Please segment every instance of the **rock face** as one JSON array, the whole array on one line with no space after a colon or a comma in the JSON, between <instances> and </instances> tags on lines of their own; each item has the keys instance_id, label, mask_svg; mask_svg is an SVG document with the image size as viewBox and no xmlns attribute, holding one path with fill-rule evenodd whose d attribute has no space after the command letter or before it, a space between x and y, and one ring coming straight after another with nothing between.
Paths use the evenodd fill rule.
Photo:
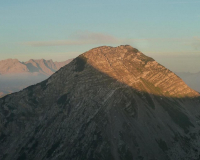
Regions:
<instances>
[{"instance_id":1,"label":"rock face","mask_svg":"<svg viewBox=\"0 0 200 160\"><path fill-rule=\"evenodd\" d=\"M190 97L199 96L199 94L191 89L178 77L172 72L167 69L163 66L158 63L153 59L144 55L144 54L135 49L130 46L122 46L115 48L109 48L105 47L97 48L83 54L82 57L87 60L87 62L96 69L131 87L140 91L146 92L157 95L169 96L178 97Z\"/></svg>"},{"instance_id":2,"label":"rock face","mask_svg":"<svg viewBox=\"0 0 200 160\"><path fill-rule=\"evenodd\" d=\"M188 87L181 79L161 65L130 46L120 46L118 47L101 47L93 49L79 56L66 66L62 68L48 79L36 85L31 86L17 93L3 97L0 101L0 159L3 160L58 160L83 160L85 159L94 160L184 160L199 159L200 145L200 95L196 92Z\"/></svg>"}]
</instances>

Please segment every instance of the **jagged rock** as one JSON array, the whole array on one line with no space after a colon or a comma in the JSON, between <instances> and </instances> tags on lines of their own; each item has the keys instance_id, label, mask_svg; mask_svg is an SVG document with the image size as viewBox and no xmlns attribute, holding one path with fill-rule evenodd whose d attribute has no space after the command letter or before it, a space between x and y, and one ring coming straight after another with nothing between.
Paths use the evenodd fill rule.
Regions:
<instances>
[{"instance_id":1,"label":"jagged rock","mask_svg":"<svg viewBox=\"0 0 200 160\"><path fill-rule=\"evenodd\" d=\"M103 46L91 50L79 56L66 66L62 68L48 79L36 85L27 88L17 93L3 97L0 101L0 159L5 160L44 160L48 159L55 160L82 160L86 159L93 160L172 160L184 160L199 159L200 143L200 102L200 95L196 92L188 87L182 80L173 73L155 61L130 46L109 47Z\"/></svg>"}]
</instances>

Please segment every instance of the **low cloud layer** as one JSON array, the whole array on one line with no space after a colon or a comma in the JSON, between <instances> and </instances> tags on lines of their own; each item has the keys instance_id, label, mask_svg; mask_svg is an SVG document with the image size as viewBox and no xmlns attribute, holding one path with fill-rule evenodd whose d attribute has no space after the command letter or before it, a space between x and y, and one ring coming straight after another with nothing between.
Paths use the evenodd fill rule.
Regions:
<instances>
[{"instance_id":1,"label":"low cloud layer","mask_svg":"<svg viewBox=\"0 0 200 160\"><path fill-rule=\"evenodd\" d=\"M196 49L196 50L200 49L200 38L198 37L194 37L194 41L193 42L192 41L190 45Z\"/></svg>"}]
</instances>

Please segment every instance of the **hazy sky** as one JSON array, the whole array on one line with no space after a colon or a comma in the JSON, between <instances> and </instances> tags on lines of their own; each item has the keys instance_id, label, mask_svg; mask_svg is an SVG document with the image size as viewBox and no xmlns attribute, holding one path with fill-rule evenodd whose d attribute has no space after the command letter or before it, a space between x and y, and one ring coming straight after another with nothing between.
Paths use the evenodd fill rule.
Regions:
<instances>
[{"instance_id":1,"label":"hazy sky","mask_svg":"<svg viewBox=\"0 0 200 160\"><path fill-rule=\"evenodd\" d=\"M44 58L45 59L52 59L57 61L61 61L78 56L80 54L94 47L105 45L116 46L123 44L129 44L137 48L145 54L152 57L159 62L168 68L174 71L187 71L196 72L200 71L200 0L120 0L102 0L100 1L94 0L33 0L0 0L0 60L10 58L16 58L22 61L25 61L31 58L36 59Z\"/></svg>"}]
</instances>

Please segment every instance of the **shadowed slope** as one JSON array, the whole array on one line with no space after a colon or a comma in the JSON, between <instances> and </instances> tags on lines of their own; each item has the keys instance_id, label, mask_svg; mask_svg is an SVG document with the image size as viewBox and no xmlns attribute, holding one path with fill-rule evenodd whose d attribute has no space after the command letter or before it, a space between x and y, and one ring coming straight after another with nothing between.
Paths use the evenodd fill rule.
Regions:
<instances>
[{"instance_id":1,"label":"shadowed slope","mask_svg":"<svg viewBox=\"0 0 200 160\"><path fill-rule=\"evenodd\" d=\"M200 137L199 131L200 109L199 97L187 97L183 98L167 97L163 95L152 94L143 91L139 91L113 77L118 76L115 72L111 77L111 72L105 73L98 70L91 65L90 58L86 58L86 53L77 58L54 74L48 79L36 85L27 88L22 91L5 97L0 100L0 159L8 160L33 159L37 160L58 159L63 160L67 159L74 160L92 159L99 160L142 160L167 160L169 159L184 160L199 159ZM99 58L96 58L96 63L100 63L102 68L106 67ZM118 68L116 73L122 73Z\"/></svg>"}]
</instances>

